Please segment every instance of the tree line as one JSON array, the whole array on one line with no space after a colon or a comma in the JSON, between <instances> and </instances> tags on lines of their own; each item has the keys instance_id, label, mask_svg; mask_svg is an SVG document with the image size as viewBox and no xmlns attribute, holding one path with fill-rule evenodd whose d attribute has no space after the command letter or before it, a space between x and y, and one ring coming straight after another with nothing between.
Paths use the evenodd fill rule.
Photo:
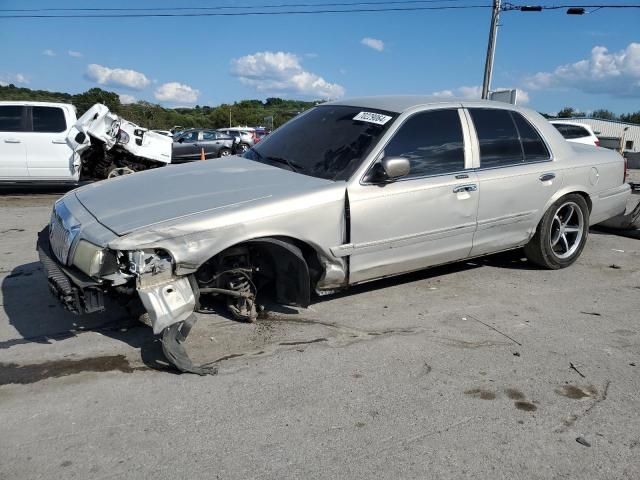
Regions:
<instances>
[{"instance_id":1,"label":"tree line","mask_svg":"<svg viewBox=\"0 0 640 480\"><path fill-rule=\"evenodd\" d=\"M640 124L640 111L618 115L606 109L598 109L588 113L581 112L571 107L565 107L557 113L557 118L569 118L582 117L595 118L607 120L612 120Z\"/></svg>"},{"instance_id":2,"label":"tree line","mask_svg":"<svg viewBox=\"0 0 640 480\"><path fill-rule=\"evenodd\" d=\"M294 116L316 105L320 101L310 101L288 100L272 97L265 100L244 100L230 104L223 104L216 106L196 106L192 108L167 108L145 101L122 105L118 94L98 88L93 88L82 93L73 95L66 93L17 87L11 84L7 86L0 86L0 100L21 100L63 102L75 105L79 116L96 103L103 103L113 112L132 122L151 129L170 129L177 126L184 128L218 128L241 125L254 126L272 126L266 117L272 117L274 129ZM618 115L606 109L599 109L587 114L570 107L565 107L555 116L559 118L590 117L640 124L640 111ZM543 114L547 119L552 116Z\"/></svg>"},{"instance_id":3,"label":"tree line","mask_svg":"<svg viewBox=\"0 0 640 480\"><path fill-rule=\"evenodd\" d=\"M184 128L218 128L241 125L271 127L271 120L265 117L273 117L273 127L275 128L284 123L294 116L316 105L318 101L287 100L279 98L267 98L264 102L260 100L244 100L230 104L223 104L216 106L196 106L192 108L167 108L145 101L128 104L121 103L119 94L98 88L93 88L83 93L73 94L17 87L12 84L0 87L0 100L44 101L70 103L76 107L78 117L96 103L103 103L113 112L132 122L151 129L170 129L177 126Z\"/></svg>"}]
</instances>

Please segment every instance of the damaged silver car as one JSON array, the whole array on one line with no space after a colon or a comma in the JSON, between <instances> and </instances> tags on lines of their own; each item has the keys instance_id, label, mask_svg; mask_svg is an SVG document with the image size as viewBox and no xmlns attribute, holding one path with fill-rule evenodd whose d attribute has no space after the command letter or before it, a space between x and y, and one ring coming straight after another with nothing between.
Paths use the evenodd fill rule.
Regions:
<instances>
[{"instance_id":1,"label":"damaged silver car","mask_svg":"<svg viewBox=\"0 0 640 480\"><path fill-rule=\"evenodd\" d=\"M589 226L624 212L630 191L624 180L624 161L615 151L568 143L542 116L528 109L486 101L458 101L419 97L373 97L321 104L285 124L241 156L154 170L86 186L66 194L54 206L50 224L39 236L38 248L53 293L74 313L102 311L105 295L142 301L155 334L161 334L165 355L180 370L204 374L211 370L192 364L182 345L195 321L194 313L203 294L216 297L238 320L255 321L260 298L269 295L280 304L308 307L313 295L325 295L358 283L523 246L530 261L549 269L565 268L577 259L585 246Z\"/></svg>"}]
</instances>

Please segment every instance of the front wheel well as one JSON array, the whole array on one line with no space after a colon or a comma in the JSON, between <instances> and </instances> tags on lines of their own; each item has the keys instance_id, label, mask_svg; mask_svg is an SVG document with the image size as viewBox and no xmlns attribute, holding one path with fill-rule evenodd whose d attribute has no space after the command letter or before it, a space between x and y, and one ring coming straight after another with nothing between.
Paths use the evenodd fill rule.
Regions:
<instances>
[{"instance_id":1,"label":"front wheel well","mask_svg":"<svg viewBox=\"0 0 640 480\"><path fill-rule=\"evenodd\" d=\"M315 249L307 243L289 237L279 236L262 237L241 242L229 247L215 255L201 265L196 273L196 277L201 286L212 286L204 280L216 278L219 273L235 263L255 275L255 282L258 290L262 286L274 292L276 302L287 305L293 305L305 307L309 305L311 292L322 272L322 268Z\"/></svg>"}]
</instances>

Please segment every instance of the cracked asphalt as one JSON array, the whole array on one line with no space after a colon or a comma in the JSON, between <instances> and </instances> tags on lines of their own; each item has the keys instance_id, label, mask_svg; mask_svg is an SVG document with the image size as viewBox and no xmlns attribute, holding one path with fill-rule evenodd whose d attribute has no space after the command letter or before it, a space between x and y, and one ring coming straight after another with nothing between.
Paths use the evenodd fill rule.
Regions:
<instances>
[{"instance_id":1,"label":"cracked asphalt","mask_svg":"<svg viewBox=\"0 0 640 480\"><path fill-rule=\"evenodd\" d=\"M218 314L215 304L201 313L188 341L193 360L218 364L218 376L179 375L166 367L159 343L150 330L115 305L108 313L79 318L65 313L49 295L35 249L36 234L47 222L56 192L14 192L0 197L0 478L191 478L246 479L250 478L555 479L563 478L640 479L640 236L592 231L583 255L573 267L560 271L537 270L514 251L355 287L345 294L318 298L307 310L277 308L255 324L238 323Z\"/></svg>"}]
</instances>

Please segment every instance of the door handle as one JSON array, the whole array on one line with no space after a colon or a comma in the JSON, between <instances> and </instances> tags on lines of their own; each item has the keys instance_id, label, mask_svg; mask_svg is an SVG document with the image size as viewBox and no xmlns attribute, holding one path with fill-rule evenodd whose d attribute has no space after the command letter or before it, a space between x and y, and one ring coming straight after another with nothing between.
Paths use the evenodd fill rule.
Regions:
<instances>
[{"instance_id":1,"label":"door handle","mask_svg":"<svg viewBox=\"0 0 640 480\"><path fill-rule=\"evenodd\" d=\"M465 184L467 185L462 185L458 186L453 189L453 193L470 192L471 192L477 191L477 185L475 184Z\"/></svg>"},{"instance_id":2,"label":"door handle","mask_svg":"<svg viewBox=\"0 0 640 480\"><path fill-rule=\"evenodd\" d=\"M53 139L52 142L54 144L66 144L66 139Z\"/></svg>"},{"instance_id":3,"label":"door handle","mask_svg":"<svg viewBox=\"0 0 640 480\"><path fill-rule=\"evenodd\" d=\"M556 177L555 173L549 172L551 173L546 173L542 174L539 178L539 180L543 182L552 180Z\"/></svg>"},{"instance_id":4,"label":"door handle","mask_svg":"<svg viewBox=\"0 0 640 480\"><path fill-rule=\"evenodd\" d=\"M15 143L13 144L21 143L21 140L12 138L9 138L4 140L5 143Z\"/></svg>"}]
</instances>

